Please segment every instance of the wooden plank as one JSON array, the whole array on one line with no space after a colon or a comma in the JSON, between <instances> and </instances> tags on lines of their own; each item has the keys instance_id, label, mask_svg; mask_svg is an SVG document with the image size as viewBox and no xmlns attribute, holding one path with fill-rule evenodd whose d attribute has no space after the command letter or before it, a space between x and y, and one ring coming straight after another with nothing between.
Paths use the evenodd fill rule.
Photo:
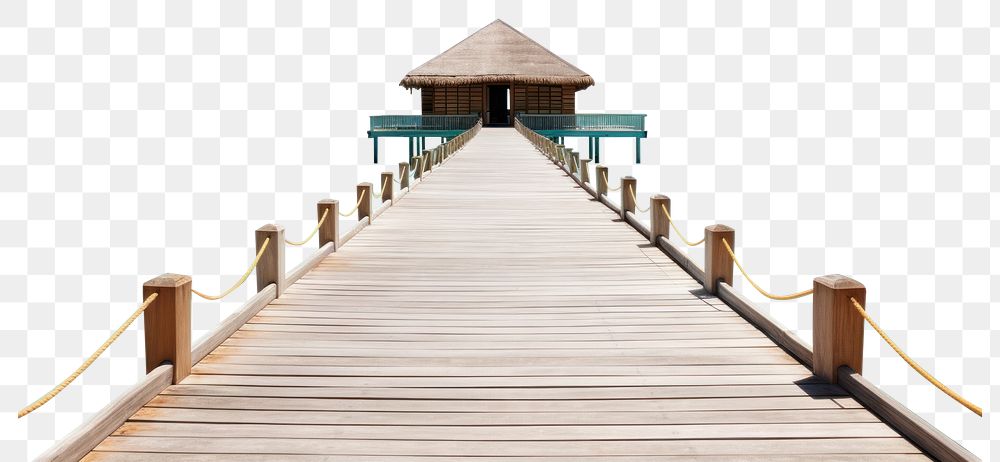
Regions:
<instances>
[{"instance_id":1,"label":"wooden plank","mask_svg":"<svg viewBox=\"0 0 1000 462\"><path fill-rule=\"evenodd\" d=\"M526 367L535 366L566 367L621 366L719 365L734 364L775 364L798 365L796 361L776 348L767 352L735 354L695 354L613 357L604 356L592 357L552 357L536 356L532 357L518 356L496 357L405 357L399 358L391 357L297 356L236 354L211 354L201 361L206 364L267 364L333 366L402 367L436 367L440 366L469 367L473 368L515 366Z\"/></svg>"},{"instance_id":2,"label":"wooden plank","mask_svg":"<svg viewBox=\"0 0 1000 462\"><path fill-rule=\"evenodd\" d=\"M775 397L786 396L839 397L845 395L845 391L835 385L820 383L793 384L695 386L603 387L495 388L491 387L467 388L391 388L369 387L285 387L181 384L172 386L163 391L163 395L259 397L326 398L353 399L398 399L431 400L451 399L466 400L558 400L635 399L701 399L727 397Z\"/></svg>"},{"instance_id":3,"label":"wooden plank","mask_svg":"<svg viewBox=\"0 0 1000 462\"><path fill-rule=\"evenodd\" d=\"M249 385L258 386L336 386L359 387L367 386L378 387L446 387L459 388L482 387L573 387L699 385L706 386L729 385L776 384L816 380L811 374L732 375L694 376L567 376L545 377L345 377L267 376L217 375L191 374L182 383L188 384Z\"/></svg>"},{"instance_id":4,"label":"wooden plank","mask_svg":"<svg viewBox=\"0 0 1000 462\"><path fill-rule=\"evenodd\" d=\"M529 333L515 334L427 334L417 330L405 333L363 333L291 331L283 329L278 325L254 324L252 329L245 329L232 335L235 338L271 338L275 339L298 338L304 340L348 340L362 342L498 342L502 344L525 342L568 342L601 341L627 342L648 341L681 340L685 339L762 338L761 332L750 330L696 330L688 332L647 333L533 334ZM292 326L296 327L332 327L330 326ZM261 329L261 327L279 327L278 329Z\"/></svg>"},{"instance_id":5,"label":"wooden plank","mask_svg":"<svg viewBox=\"0 0 1000 462\"><path fill-rule=\"evenodd\" d=\"M784 439L738 440L618 441L517 442L513 443L480 441L472 442L437 441L361 440L351 440L255 438L224 438L210 437L188 438L156 438L111 436L98 446L97 451L141 451L171 453L186 453L197 447L201 453L305 454L394 455L464 456L468 457L491 456L527 456L624 455L647 456L672 455L740 455L801 454L894 454L919 453L909 443L900 438Z\"/></svg>"},{"instance_id":6,"label":"wooden plank","mask_svg":"<svg viewBox=\"0 0 1000 462\"><path fill-rule=\"evenodd\" d=\"M636 348L625 351L620 347L611 346L601 349L549 349L543 350L521 349L475 349L471 350L445 349L369 349L358 346L354 348L280 347L250 346L228 346L224 344L215 351L220 354L250 355L350 357L383 358L458 358L463 359L474 358L488 361L492 358L520 358L524 359L545 358L561 358L573 362L584 363L591 358L619 358L631 356L644 357L666 356L666 357L726 354L743 350L750 354L773 351L777 347L693 348L678 348L667 350L661 348L649 349Z\"/></svg>"},{"instance_id":7,"label":"wooden plank","mask_svg":"<svg viewBox=\"0 0 1000 462\"><path fill-rule=\"evenodd\" d=\"M238 461L243 462L270 462L274 460L274 455L248 454L213 454L130 452L126 453L112 452L95 452L82 459L86 462L116 462L140 460L154 462L172 462L179 459L192 462ZM352 455L341 456L333 455L323 455L281 454L281 460L296 462L309 461L338 462L342 461L361 462L463 462L469 459L463 456L451 457L380 455L376 456ZM476 462L586 462L590 461L613 462L644 462L649 460L649 456L602 456L540 457L476 457ZM665 462L689 461L702 462L729 462L733 460L733 456L694 455L674 456L663 456L658 455L655 460ZM769 455L741 455L738 460L742 462L801 462L802 455L793 455L787 456L771 454ZM879 454L877 459L882 462L907 462L930 461L926 456L918 454ZM859 462L872 460L872 454L825 454L822 459L827 462Z\"/></svg>"},{"instance_id":8,"label":"wooden plank","mask_svg":"<svg viewBox=\"0 0 1000 462\"><path fill-rule=\"evenodd\" d=\"M99 444L151 399L171 384L173 375L173 366L169 365L158 366L126 392L103 408L87 422L77 428L37 457L36 461L68 461L80 459Z\"/></svg>"},{"instance_id":9,"label":"wooden plank","mask_svg":"<svg viewBox=\"0 0 1000 462\"><path fill-rule=\"evenodd\" d=\"M536 400L471 400L333 399L307 398L280 398L161 395L149 402L146 407L165 408L268 410L349 411L388 412L612 412L647 412L744 410L811 409L843 409L840 403L829 397L799 396L785 397L706 398L685 400L660 398L646 399L579 400L544 401ZM856 403L853 408L861 408Z\"/></svg>"},{"instance_id":10,"label":"wooden plank","mask_svg":"<svg viewBox=\"0 0 1000 462\"><path fill-rule=\"evenodd\" d=\"M456 441L537 441L678 440L715 440L781 438L791 439L806 438L883 438L895 436L895 432L881 422L804 422L785 424L738 424L718 425L706 424L686 425L682 424L660 425L598 423L578 425L519 425L506 425L506 419L500 418L500 425L433 425L440 422L463 421L462 417L477 417L473 421L490 422L483 418L494 414L461 414L455 417L419 414L403 417L399 425L314 425L289 423L277 417L274 424L252 423L227 423L233 420L210 424L194 423L131 421L123 425L114 435L136 437L197 437L210 434L217 438L254 438L264 436L272 438L373 439ZM414 422L413 417L428 417L427 425L409 425L404 422ZM242 420L246 412L216 411ZM312 418L321 415L333 416L337 413L317 413L297 413ZM517 417L514 422L522 422L526 413L500 414ZM645 417L647 413L635 413L636 416ZM562 412L555 417L569 415ZM256 419L249 422L257 422L264 419ZM372 413L381 418L381 413Z\"/></svg>"},{"instance_id":11,"label":"wooden plank","mask_svg":"<svg viewBox=\"0 0 1000 462\"><path fill-rule=\"evenodd\" d=\"M547 366L525 367L471 367L463 366L441 367L376 367L358 367L294 365L244 364L226 364L210 363L200 365L192 372L198 374L285 376L340 377L510 377L603 376L612 377L706 375L773 374L808 374L809 370L798 364L777 365L769 364L737 365L633 366L616 367L610 366L565 366L559 367Z\"/></svg>"}]
</instances>

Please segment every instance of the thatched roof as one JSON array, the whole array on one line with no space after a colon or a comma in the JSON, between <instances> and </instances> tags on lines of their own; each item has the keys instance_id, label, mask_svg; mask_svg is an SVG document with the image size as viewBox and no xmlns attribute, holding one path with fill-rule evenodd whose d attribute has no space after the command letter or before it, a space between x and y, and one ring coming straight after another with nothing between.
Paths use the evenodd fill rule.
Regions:
<instances>
[{"instance_id":1,"label":"thatched roof","mask_svg":"<svg viewBox=\"0 0 1000 462\"><path fill-rule=\"evenodd\" d=\"M578 90L594 85L593 78L501 20L496 20L436 57L408 73L399 84L406 88L415 88L468 85L488 83L512 83L554 85L572 85Z\"/></svg>"}]
</instances>

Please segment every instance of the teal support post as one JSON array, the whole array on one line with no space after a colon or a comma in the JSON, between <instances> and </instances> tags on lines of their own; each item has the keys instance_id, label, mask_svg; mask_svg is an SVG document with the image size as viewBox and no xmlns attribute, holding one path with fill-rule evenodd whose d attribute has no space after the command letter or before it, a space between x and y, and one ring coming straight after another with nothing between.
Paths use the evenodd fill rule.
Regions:
<instances>
[{"instance_id":1,"label":"teal support post","mask_svg":"<svg viewBox=\"0 0 1000 462\"><path fill-rule=\"evenodd\" d=\"M414 140L412 137L408 137L408 150L409 158L412 159L414 152Z\"/></svg>"},{"instance_id":2,"label":"teal support post","mask_svg":"<svg viewBox=\"0 0 1000 462\"><path fill-rule=\"evenodd\" d=\"M641 161L641 155L640 138L636 138L635 141L635 163L640 165Z\"/></svg>"},{"instance_id":3,"label":"teal support post","mask_svg":"<svg viewBox=\"0 0 1000 462\"><path fill-rule=\"evenodd\" d=\"M378 137L374 137L373 139L374 159L374 163L377 164L378 162Z\"/></svg>"},{"instance_id":4,"label":"teal support post","mask_svg":"<svg viewBox=\"0 0 1000 462\"><path fill-rule=\"evenodd\" d=\"M595 137L594 139L595 153L595 159L597 163L600 163L600 137Z\"/></svg>"}]
</instances>

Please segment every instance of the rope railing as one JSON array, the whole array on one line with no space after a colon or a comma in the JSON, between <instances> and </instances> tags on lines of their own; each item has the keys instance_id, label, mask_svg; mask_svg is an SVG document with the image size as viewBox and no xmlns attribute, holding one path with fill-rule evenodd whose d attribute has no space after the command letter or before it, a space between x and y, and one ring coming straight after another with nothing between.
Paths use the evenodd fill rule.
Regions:
<instances>
[{"instance_id":1,"label":"rope railing","mask_svg":"<svg viewBox=\"0 0 1000 462\"><path fill-rule=\"evenodd\" d=\"M366 195L367 191L366 189L362 189L362 191L355 206L349 211L345 213L343 212L337 212L342 216L346 217L352 215L357 211L360 206Z\"/></svg>"},{"instance_id":2,"label":"rope railing","mask_svg":"<svg viewBox=\"0 0 1000 462\"><path fill-rule=\"evenodd\" d=\"M638 205L638 202L636 194L632 186L630 185L628 189L637 210L641 213L645 213L649 211L651 207L648 207L644 209Z\"/></svg>"},{"instance_id":3,"label":"rope railing","mask_svg":"<svg viewBox=\"0 0 1000 462\"><path fill-rule=\"evenodd\" d=\"M378 194L376 195L381 198L384 194L387 186L389 182L389 178L387 175L384 180L380 190Z\"/></svg>"},{"instance_id":4,"label":"rope railing","mask_svg":"<svg viewBox=\"0 0 1000 462\"><path fill-rule=\"evenodd\" d=\"M411 177L411 178L415 179L417 178L417 174L421 172L423 157L421 156L416 158L415 164L415 168L410 172L409 173Z\"/></svg>"},{"instance_id":5,"label":"rope railing","mask_svg":"<svg viewBox=\"0 0 1000 462\"><path fill-rule=\"evenodd\" d=\"M803 297L811 294L815 291L813 289L809 289L785 295L776 295L764 290L749 276L742 265L737 258L732 248L726 239L722 239L722 243L729 254L732 258L733 262L743 275L750 285L760 293L769 299L781 301L786 300L791 300Z\"/></svg>"},{"instance_id":6,"label":"rope railing","mask_svg":"<svg viewBox=\"0 0 1000 462\"><path fill-rule=\"evenodd\" d=\"M607 185L607 187L608 191L613 192L619 191L621 189L621 185L615 188L611 188L609 182L608 178L607 173L604 173L603 176L605 185Z\"/></svg>"},{"instance_id":7,"label":"rope railing","mask_svg":"<svg viewBox=\"0 0 1000 462\"><path fill-rule=\"evenodd\" d=\"M706 237L696 242L689 241L674 222L665 203L660 202L660 207L671 227L686 245L695 246L706 243L712 233L714 242L721 240L722 247L731 259L732 265L714 264L710 271L707 261L720 258L718 247L709 248L713 255L706 255L706 266L702 279L707 291L712 294L717 294L717 281L732 281L732 266L736 267L751 286L761 294L769 299L781 301L796 299L814 294L816 288L783 295L773 294L765 290L752 279L736 256L730 243L724 236L732 236L733 229L722 226L706 227ZM850 302L858 313L904 361L920 375L948 396L976 414L982 417L982 409L942 383L918 364L903 351L867 313L855 297L850 297ZM537 150L556 163L560 163L563 159L560 145L541 135L515 120L515 128L533 144ZM607 170L597 168L604 185L599 184L597 195L620 190L622 186L610 188ZM826 336L825 342L863 342L862 338L854 339L837 337L840 326L833 325L827 328L834 330ZM638 202L634 188L634 183L629 183L629 192L636 208L642 212L649 211L638 207ZM848 290L825 285L817 278L816 287L821 287L825 290ZM816 369L816 357L812 365L818 376L826 373ZM818 303L831 303L825 298L822 302L814 300L814 310ZM689 258L677 257L688 260L684 265L693 265ZM837 380L826 375L827 379L835 382ZM844 363L833 364L833 369ZM836 361L827 357L826 362ZM843 331L839 331L843 336L848 334ZM860 361L856 369L860 372ZM857 282L857 287L864 287ZM860 344L856 351L860 351Z\"/></svg>"},{"instance_id":8,"label":"rope railing","mask_svg":"<svg viewBox=\"0 0 1000 462\"><path fill-rule=\"evenodd\" d=\"M113 332L104 343L81 364L77 369L51 390L35 401L21 409L18 413L18 418L23 417L41 407L61 392L95 362L97 358L107 350L110 346L152 303L158 296L157 292L148 296L143 302L121 326Z\"/></svg>"},{"instance_id":9,"label":"rope railing","mask_svg":"<svg viewBox=\"0 0 1000 462\"><path fill-rule=\"evenodd\" d=\"M159 297L159 293L155 292L150 294L134 312L88 357L72 373L35 401L19 410L17 414L18 419L28 415L52 400L90 367ZM244 284L257 267L271 242L271 237L266 237L260 244L260 248L247 269L236 283L218 295L212 295L190 288L190 278L186 283L191 293L207 300L219 300L229 295ZM476 134L481 126L481 121L472 128L447 142L447 150L441 150L443 156L453 153ZM285 244L296 246L304 245L313 239L329 218L330 209L326 207L313 229L303 240L297 241L281 238ZM349 216L358 210L368 193L368 189L362 189L357 202L351 210L340 215ZM380 197L391 184L387 175L382 183L382 189L379 193ZM190 297L179 297L171 303L187 303L190 311ZM417 160L417 170L423 167L426 161L421 158ZM417 171L411 172L408 164L403 172L409 175L416 175ZM147 331L147 339L156 332ZM286 277L283 273L277 277ZM174 375L175 384L178 378ZM273 268L268 271L274 272Z\"/></svg>"},{"instance_id":10,"label":"rope railing","mask_svg":"<svg viewBox=\"0 0 1000 462\"><path fill-rule=\"evenodd\" d=\"M233 285L219 295L207 295L202 292L192 289L192 293L206 300L219 300L229 295L243 284L256 267L270 242L270 238L265 238L265 239L251 264L241 278Z\"/></svg>"},{"instance_id":11,"label":"rope railing","mask_svg":"<svg viewBox=\"0 0 1000 462\"><path fill-rule=\"evenodd\" d=\"M310 233L301 241L293 241L286 238L285 241L286 244L294 246L300 246L304 245L310 241L318 232L321 227L327 218L330 209L325 209L320 219L316 225Z\"/></svg>"},{"instance_id":12,"label":"rope railing","mask_svg":"<svg viewBox=\"0 0 1000 462\"><path fill-rule=\"evenodd\" d=\"M855 297L851 297L850 302L857 312L902 359L922 377L948 396L977 415L982 416L982 409L947 386L928 372L917 363L897 345L868 313ZM726 239L722 239L723 246L732 258L735 265L750 284L754 288L763 295L768 298L779 301L797 299L814 293L814 288L786 295L774 295L764 290L752 280L736 257L731 246Z\"/></svg>"},{"instance_id":13,"label":"rope railing","mask_svg":"<svg viewBox=\"0 0 1000 462\"><path fill-rule=\"evenodd\" d=\"M679 238L687 245L692 247L697 246L704 243L706 239L704 238L698 241L694 242L689 241L673 221L671 216L665 205L661 203L661 208L668 222Z\"/></svg>"},{"instance_id":14,"label":"rope railing","mask_svg":"<svg viewBox=\"0 0 1000 462\"><path fill-rule=\"evenodd\" d=\"M917 363L895 343L867 312L863 306L852 296L850 300L854 308L894 351L913 369L922 377L948 396L982 418L982 408L976 405L953 390L941 382Z\"/></svg>"}]
</instances>

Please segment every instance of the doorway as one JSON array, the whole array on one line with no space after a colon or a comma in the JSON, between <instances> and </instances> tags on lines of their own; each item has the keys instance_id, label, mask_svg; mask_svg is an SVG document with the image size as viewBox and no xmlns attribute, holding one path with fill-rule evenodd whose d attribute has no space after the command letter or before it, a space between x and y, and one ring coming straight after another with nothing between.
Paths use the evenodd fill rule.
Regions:
<instances>
[{"instance_id":1,"label":"doorway","mask_svg":"<svg viewBox=\"0 0 1000 462\"><path fill-rule=\"evenodd\" d=\"M508 85L491 85L486 87L488 92L487 101L487 117L486 124L492 126L510 126L509 113L509 101L510 97Z\"/></svg>"}]
</instances>

